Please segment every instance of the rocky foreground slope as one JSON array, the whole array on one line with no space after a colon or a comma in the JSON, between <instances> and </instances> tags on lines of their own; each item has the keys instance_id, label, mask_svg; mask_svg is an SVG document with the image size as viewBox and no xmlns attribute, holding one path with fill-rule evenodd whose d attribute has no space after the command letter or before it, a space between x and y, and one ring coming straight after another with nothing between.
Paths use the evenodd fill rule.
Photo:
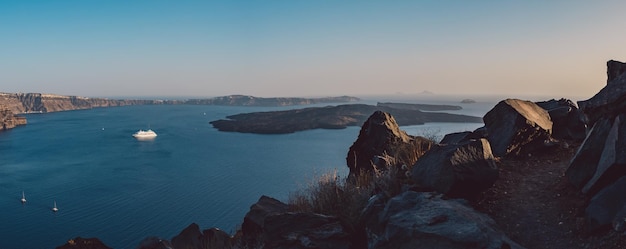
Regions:
<instances>
[{"instance_id":1,"label":"rocky foreground slope","mask_svg":"<svg viewBox=\"0 0 626 249\"><path fill-rule=\"evenodd\" d=\"M422 139L408 136L400 130L392 115L378 110L369 117L347 156L347 162L355 185L362 179L396 171L387 183L399 183L400 188L389 188L383 184L373 187L355 222L347 217L321 212L302 211L278 200L264 196L251 206L237 234L231 235L214 228L201 231L197 224L192 224L170 240L151 237L141 242L137 248L368 248L384 249L401 248L486 248L490 249L517 248L626 248L626 76L623 65L610 62L608 73L610 79L606 87L589 100L577 102L580 109L571 101L563 99L535 103L517 99L502 100L483 118L485 126L474 131L449 134L440 142L421 143ZM106 248L101 245L90 247L73 241L59 248ZM334 188L328 193L346 197L344 189ZM96 245L95 238L88 243Z\"/></svg>"}]
</instances>

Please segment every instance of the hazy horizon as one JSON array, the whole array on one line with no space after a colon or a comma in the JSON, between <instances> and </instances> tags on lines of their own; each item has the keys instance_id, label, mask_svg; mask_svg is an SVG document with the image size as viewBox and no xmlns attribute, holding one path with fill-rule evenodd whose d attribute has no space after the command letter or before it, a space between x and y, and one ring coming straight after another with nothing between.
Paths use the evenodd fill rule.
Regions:
<instances>
[{"instance_id":1,"label":"hazy horizon","mask_svg":"<svg viewBox=\"0 0 626 249\"><path fill-rule=\"evenodd\" d=\"M0 2L0 51L1 57L0 92L34 92L95 97L128 96L219 96L239 94L263 97L413 95L425 91L448 95L546 96L590 98L606 84L606 60L626 60L623 48L626 37L621 12L626 6L623 1L523 1L244 1L39 1Z\"/></svg>"}]
</instances>

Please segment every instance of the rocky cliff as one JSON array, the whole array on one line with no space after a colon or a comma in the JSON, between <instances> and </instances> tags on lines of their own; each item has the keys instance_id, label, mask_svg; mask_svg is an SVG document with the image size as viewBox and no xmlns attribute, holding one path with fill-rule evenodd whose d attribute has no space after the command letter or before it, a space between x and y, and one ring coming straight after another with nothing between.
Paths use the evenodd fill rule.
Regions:
<instances>
[{"instance_id":1,"label":"rocky cliff","mask_svg":"<svg viewBox=\"0 0 626 249\"><path fill-rule=\"evenodd\" d=\"M25 125L27 122L25 118L20 116L15 115L11 110L6 107L7 106L0 105L0 131L11 129L19 125Z\"/></svg>"},{"instance_id":2,"label":"rocky cliff","mask_svg":"<svg viewBox=\"0 0 626 249\"><path fill-rule=\"evenodd\" d=\"M101 107L123 106L132 105L143 105L166 104L177 104L182 103L181 101L163 100L127 100L100 98L91 98L75 96L69 96L49 94L33 93L0 93L0 104L5 106L14 113L42 113L71 110L86 109Z\"/></svg>"}]
</instances>

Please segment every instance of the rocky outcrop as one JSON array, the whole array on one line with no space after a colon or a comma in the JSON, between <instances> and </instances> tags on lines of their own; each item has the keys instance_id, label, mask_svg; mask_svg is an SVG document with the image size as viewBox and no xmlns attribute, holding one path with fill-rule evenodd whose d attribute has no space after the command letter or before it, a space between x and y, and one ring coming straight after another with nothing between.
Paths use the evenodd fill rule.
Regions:
<instances>
[{"instance_id":1,"label":"rocky outcrop","mask_svg":"<svg viewBox=\"0 0 626 249\"><path fill-rule=\"evenodd\" d=\"M287 212L267 216L265 220L265 225L262 237L264 240L264 248L271 249L275 248L304 249L308 248L331 249L347 249L351 248L350 236L346 231L337 217L323 215L313 213Z\"/></svg>"},{"instance_id":2,"label":"rocky outcrop","mask_svg":"<svg viewBox=\"0 0 626 249\"><path fill-rule=\"evenodd\" d=\"M25 117L18 116L16 115L10 110L7 107L0 105L0 132L6 130L14 128L17 126L27 124L27 121Z\"/></svg>"},{"instance_id":3,"label":"rocky outcrop","mask_svg":"<svg viewBox=\"0 0 626 249\"><path fill-rule=\"evenodd\" d=\"M613 80L626 72L626 63L621 62L613 60L609 60L607 63L607 84L610 84Z\"/></svg>"},{"instance_id":4,"label":"rocky outcrop","mask_svg":"<svg viewBox=\"0 0 626 249\"><path fill-rule=\"evenodd\" d=\"M518 156L525 155L544 148L545 143L549 140L552 132L552 122L548 113L542 108L532 102L516 99L508 99L500 102L483 117L484 122L488 132L488 138L494 155L499 156Z\"/></svg>"},{"instance_id":5,"label":"rocky outcrop","mask_svg":"<svg viewBox=\"0 0 626 249\"><path fill-rule=\"evenodd\" d=\"M588 231L593 231L612 226L617 230L623 230L626 213L626 84L626 76L623 63L608 61L607 66L608 84L589 100L577 102L588 121L588 125L592 126L579 150L571 161L566 173L570 182L588 196L591 200L585 211Z\"/></svg>"},{"instance_id":6,"label":"rocky outcrop","mask_svg":"<svg viewBox=\"0 0 626 249\"><path fill-rule=\"evenodd\" d=\"M588 120L587 124L592 125L602 117L613 117L620 113L626 113L626 74L623 74L611 80L607 85L591 98L587 100L578 102L578 106L584 113Z\"/></svg>"},{"instance_id":7,"label":"rocky outcrop","mask_svg":"<svg viewBox=\"0 0 626 249\"><path fill-rule=\"evenodd\" d=\"M604 118L595 123L589 132L586 138L580 146L571 161L569 166L566 171L566 175L570 183L580 189L588 182L595 173L603 150L606 142L606 139L611 128L612 122L608 119Z\"/></svg>"},{"instance_id":8,"label":"rocky outcrop","mask_svg":"<svg viewBox=\"0 0 626 249\"><path fill-rule=\"evenodd\" d=\"M33 93L0 93L0 104L4 104L8 109L16 113L42 113L95 108L102 107L124 106L131 105L149 105L172 104L180 104L184 102L173 100L121 100L101 98L90 98L75 96L69 96L49 94Z\"/></svg>"},{"instance_id":9,"label":"rocky outcrop","mask_svg":"<svg viewBox=\"0 0 626 249\"><path fill-rule=\"evenodd\" d=\"M585 140L587 126L586 125L584 115L572 101L564 98L558 100L552 99L547 101L537 102L535 103L548 112L551 120L553 122L552 137L558 139L564 139L578 141Z\"/></svg>"},{"instance_id":10,"label":"rocky outcrop","mask_svg":"<svg viewBox=\"0 0 626 249\"><path fill-rule=\"evenodd\" d=\"M283 97L266 98L243 95L231 95L227 96L224 96L206 99L192 99L185 101L185 104L200 105L213 105L236 106L282 106L305 105L328 103L343 103L360 101L360 99L355 97L347 96L316 98L305 98Z\"/></svg>"},{"instance_id":11,"label":"rocky outcrop","mask_svg":"<svg viewBox=\"0 0 626 249\"><path fill-rule=\"evenodd\" d=\"M486 215L478 212L466 205L464 201L458 200L443 200L440 195L432 193L422 193L407 191L389 200L385 205L381 207L379 198L372 198L372 202L379 202L379 204L370 204L363 212L369 216L363 218L366 223L366 230L368 241L368 248L375 249L418 248L440 249L471 248L499 249L504 248L523 248L508 238L504 233L497 229L494 221Z\"/></svg>"},{"instance_id":12,"label":"rocky outcrop","mask_svg":"<svg viewBox=\"0 0 626 249\"><path fill-rule=\"evenodd\" d=\"M454 197L458 197L471 199L484 190L492 186L498 178L499 171L494 159L489 143L486 139L477 139L458 144L436 145L423 155L412 167L411 176L413 180L418 186Z\"/></svg>"},{"instance_id":13,"label":"rocky outcrop","mask_svg":"<svg viewBox=\"0 0 626 249\"><path fill-rule=\"evenodd\" d=\"M612 226L617 231L624 231L624 224L626 221L626 176L623 176L612 184L601 190L598 194L593 197L585 211L585 218L587 222L587 226L586 228L590 233L604 227Z\"/></svg>"},{"instance_id":14,"label":"rocky outcrop","mask_svg":"<svg viewBox=\"0 0 626 249\"><path fill-rule=\"evenodd\" d=\"M583 193L594 193L610 184L620 177L626 174L626 114L623 114L616 117L610 130L607 136L594 174L582 189Z\"/></svg>"},{"instance_id":15,"label":"rocky outcrop","mask_svg":"<svg viewBox=\"0 0 626 249\"><path fill-rule=\"evenodd\" d=\"M250 207L250 211L246 214L241 228L242 234L242 242L246 245L252 247L263 243L259 240L264 230L265 224L265 220L269 215L287 212L289 209L288 205L270 197L262 196L257 202Z\"/></svg>"},{"instance_id":16,"label":"rocky outcrop","mask_svg":"<svg viewBox=\"0 0 626 249\"><path fill-rule=\"evenodd\" d=\"M375 171L382 171L387 170L389 162L383 163L376 163L377 159L381 158L392 157L399 161L407 161L411 159L408 155L413 155L413 163L417 158L430 149L434 142L422 137L410 136L400 129L393 116L388 113L380 111L375 111L367 120L363 125L356 140L349 149L346 159L350 172L350 176L353 177L362 173L371 173ZM394 166L399 167L402 165L395 165Z\"/></svg>"},{"instance_id":17,"label":"rocky outcrop","mask_svg":"<svg viewBox=\"0 0 626 249\"><path fill-rule=\"evenodd\" d=\"M174 249L174 248L170 243L169 241L156 237L148 237L139 242L139 245L135 248L140 249Z\"/></svg>"},{"instance_id":18,"label":"rocky outcrop","mask_svg":"<svg viewBox=\"0 0 626 249\"><path fill-rule=\"evenodd\" d=\"M480 118L465 115L431 112L424 112L416 110L399 109L381 106L376 106L361 104L350 104L346 105L319 107L315 107L282 111L260 112L240 114L228 116L227 119L216 120L210 122L214 127L221 131L266 134L282 134L313 129L342 129L348 126L357 126L363 124L372 113L376 111L383 111L391 114L395 117L399 125L418 125L430 122L481 122Z\"/></svg>"},{"instance_id":19,"label":"rocky outcrop","mask_svg":"<svg viewBox=\"0 0 626 249\"><path fill-rule=\"evenodd\" d=\"M190 249L228 249L233 247L233 242L231 236L225 232L216 228L207 229L202 232L201 233L198 224L192 223L179 234L171 239L171 244L173 248Z\"/></svg>"},{"instance_id":20,"label":"rocky outcrop","mask_svg":"<svg viewBox=\"0 0 626 249\"><path fill-rule=\"evenodd\" d=\"M56 249L112 249L96 238L85 238L77 237L75 238L70 240L65 244L61 246L56 247Z\"/></svg>"}]
</instances>

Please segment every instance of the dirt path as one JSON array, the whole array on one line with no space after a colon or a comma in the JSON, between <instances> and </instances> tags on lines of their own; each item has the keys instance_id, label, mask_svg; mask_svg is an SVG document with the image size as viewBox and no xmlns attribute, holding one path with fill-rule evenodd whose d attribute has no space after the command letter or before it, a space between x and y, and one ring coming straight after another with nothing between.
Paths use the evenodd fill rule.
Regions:
<instances>
[{"instance_id":1,"label":"dirt path","mask_svg":"<svg viewBox=\"0 0 626 249\"><path fill-rule=\"evenodd\" d=\"M520 159L504 159L499 163L500 169L500 178L492 188L485 192L483 198L479 199L475 204L476 209L489 214L510 238L529 249L588 248L626 248L626 235L621 236L611 231L600 235L585 235L582 216L584 212L586 197L581 194L568 183L564 173L575 151L574 147L568 148L559 148L541 155L533 155L529 157Z\"/></svg>"}]
</instances>

